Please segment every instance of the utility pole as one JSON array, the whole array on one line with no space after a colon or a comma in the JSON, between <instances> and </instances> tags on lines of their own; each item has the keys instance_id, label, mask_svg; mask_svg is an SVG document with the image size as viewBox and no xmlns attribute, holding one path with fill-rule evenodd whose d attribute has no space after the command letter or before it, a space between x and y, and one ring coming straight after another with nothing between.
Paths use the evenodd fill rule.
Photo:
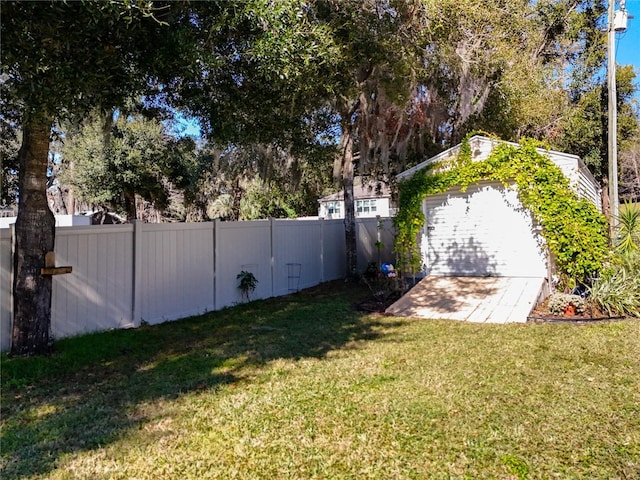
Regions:
<instances>
[{"instance_id":1,"label":"utility pole","mask_svg":"<svg viewBox=\"0 0 640 480\"><path fill-rule=\"evenodd\" d=\"M618 229L619 204L618 187L617 141L617 104L616 81L615 36L617 32L623 32L626 28L628 14L625 8L626 0L620 0L620 11L615 10L615 0L609 0L608 11L608 125L608 183L610 210L610 238L614 243Z\"/></svg>"}]
</instances>

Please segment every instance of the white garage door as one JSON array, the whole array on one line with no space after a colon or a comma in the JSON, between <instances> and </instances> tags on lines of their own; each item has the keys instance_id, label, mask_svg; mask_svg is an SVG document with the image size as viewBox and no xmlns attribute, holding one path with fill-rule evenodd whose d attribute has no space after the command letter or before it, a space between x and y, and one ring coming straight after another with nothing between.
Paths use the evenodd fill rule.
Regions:
<instances>
[{"instance_id":1,"label":"white garage door","mask_svg":"<svg viewBox=\"0 0 640 480\"><path fill-rule=\"evenodd\" d=\"M546 270L541 236L535 230L531 214L523 208L518 199L514 188L506 188L498 183L484 183L477 186L469 187L466 192L454 191L427 197L423 205L426 221L422 242L423 256L428 272L433 275L472 276L507 276L546 277Z\"/></svg>"}]
</instances>

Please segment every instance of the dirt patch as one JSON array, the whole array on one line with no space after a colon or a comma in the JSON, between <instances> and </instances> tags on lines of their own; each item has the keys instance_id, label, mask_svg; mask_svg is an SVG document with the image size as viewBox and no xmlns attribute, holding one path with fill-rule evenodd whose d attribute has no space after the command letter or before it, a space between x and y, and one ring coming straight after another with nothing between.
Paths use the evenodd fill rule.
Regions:
<instances>
[{"instance_id":1,"label":"dirt patch","mask_svg":"<svg viewBox=\"0 0 640 480\"><path fill-rule=\"evenodd\" d=\"M372 313L384 314L387 308L400 298L401 294L395 294L391 295L383 300L379 300L375 298L367 298L353 304L352 306L354 310L363 312Z\"/></svg>"}]
</instances>

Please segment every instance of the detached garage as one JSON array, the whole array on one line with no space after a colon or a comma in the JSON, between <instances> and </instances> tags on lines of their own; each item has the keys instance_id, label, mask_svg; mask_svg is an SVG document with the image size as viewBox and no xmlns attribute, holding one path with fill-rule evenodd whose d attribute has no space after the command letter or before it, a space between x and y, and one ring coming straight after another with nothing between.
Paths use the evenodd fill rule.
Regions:
<instances>
[{"instance_id":1,"label":"detached garage","mask_svg":"<svg viewBox=\"0 0 640 480\"><path fill-rule=\"evenodd\" d=\"M464 192L457 190L438 195L431 195L425 199L423 207L426 223L421 242L424 263L427 274L451 276L499 276L546 277L546 266L543 241L536 228L531 214L520 206L516 190L493 182L484 182L479 185L470 187Z\"/></svg>"},{"instance_id":2,"label":"detached garage","mask_svg":"<svg viewBox=\"0 0 640 480\"><path fill-rule=\"evenodd\" d=\"M423 271L426 275L451 276L547 277L547 250L538 225L529 211L522 206L515 183L507 186L497 181L484 181L469 186L464 192L458 185L443 193L426 196L421 204L425 222L418 237ZM591 201L601 210L600 189L596 181L579 157L560 152L538 149L538 151L551 159L569 180L570 187L580 196ZM457 158L462 145L458 145L398 175L400 181L410 178L417 172L435 164L440 172ZM497 145L508 143L482 136L474 136L468 140L472 162L479 162L487 159Z\"/></svg>"},{"instance_id":3,"label":"detached garage","mask_svg":"<svg viewBox=\"0 0 640 480\"><path fill-rule=\"evenodd\" d=\"M529 140L520 145L475 135L467 141L400 174L400 210L396 218L398 230L396 245L399 255L396 260L405 272L421 270L425 277L385 311L391 315L488 323L525 322L532 307L549 293L550 258L562 273L578 281L591 271L606 248L606 228L601 213L600 190L596 181L577 156L541 149ZM524 207L521 198L536 214Z\"/></svg>"}]
</instances>

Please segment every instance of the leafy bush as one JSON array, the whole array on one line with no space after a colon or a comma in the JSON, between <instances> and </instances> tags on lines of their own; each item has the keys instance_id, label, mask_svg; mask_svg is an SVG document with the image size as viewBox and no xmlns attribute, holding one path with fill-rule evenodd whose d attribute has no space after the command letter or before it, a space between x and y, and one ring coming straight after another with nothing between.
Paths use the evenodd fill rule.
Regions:
<instances>
[{"instance_id":1,"label":"leafy bush","mask_svg":"<svg viewBox=\"0 0 640 480\"><path fill-rule=\"evenodd\" d=\"M604 271L601 278L597 279L589 290L591 299L610 315L626 315L640 317L640 251L636 249L625 252L620 252L611 259L610 264Z\"/></svg>"},{"instance_id":2,"label":"leafy bush","mask_svg":"<svg viewBox=\"0 0 640 480\"><path fill-rule=\"evenodd\" d=\"M585 299L580 296L560 292L554 293L549 297L548 308L551 313L555 315L563 315L568 307L571 305L575 308L575 312L579 314L583 313L585 311L586 305Z\"/></svg>"},{"instance_id":3,"label":"leafy bush","mask_svg":"<svg viewBox=\"0 0 640 480\"><path fill-rule=\"evenodd\" d=\"M632 205L627 203L622 209L618 218L619 224L619 230L616 244L608 265L604 270L600 278L595 282L590 290L590 294L593 300L610 315L627 315L640 317L640 211Z\"/></svg>"}]
</instances>

